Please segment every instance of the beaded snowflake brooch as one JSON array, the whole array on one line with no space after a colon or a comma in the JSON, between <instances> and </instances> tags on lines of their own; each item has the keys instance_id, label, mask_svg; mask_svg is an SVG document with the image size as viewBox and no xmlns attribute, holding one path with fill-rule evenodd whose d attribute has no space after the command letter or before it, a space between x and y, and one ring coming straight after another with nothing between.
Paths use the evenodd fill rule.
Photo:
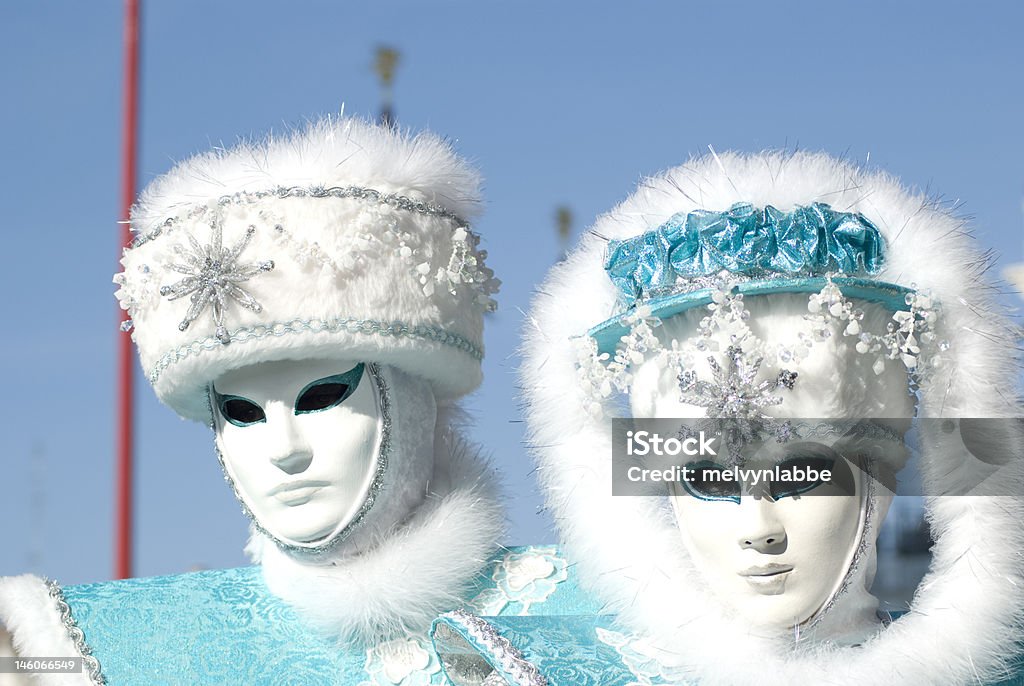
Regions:
<instances>
[{"instance_id":1,"label":"beaded snowflake brooch","mask_svg":"<svg viewBox=\"0 0 1024 686\"><path fill-rule=\"evenodd\" d=\"M600 352L594 339L587 335L577 339L577 367L580 381L591 397L590 411L597 416L604 414L600 400L617 391L628 394L633 380L633 370L647 360L658 359L662 365L675 370L679 382L681 402L706 408L709 417L764 419L763 408L782 403L778 389L793 390L799 375L790 369L806 358L815 344L829 339L837 329L842 336L855 337L857 353L874 356L873 373L883 374L887 360L899 360L910 374L911 383L918 383L921 376L941 363L939 352L949 348L948 342L938 341L934 329L939 309L929 295L911 292L904 297L908 308L894 313L885 333L868 332L861 327L865 312L854 307L829 276L822 290L810 296L802 330L798 331L794 345L772 344L758 337L749 326L750 313L726 271L716 277L707 314L700 320L695 337L663 343L654 331L662 322L651 314L650 306L640 305L625 319L630 331L620 339L614 353ZM717 332L729 342L725 352L725 369L713 354L707 357L713 378L701 379L693 366L698 354L718 352ZM763 376L765 366L778 370L774 377Z\"/></svg>"}]
</instances>

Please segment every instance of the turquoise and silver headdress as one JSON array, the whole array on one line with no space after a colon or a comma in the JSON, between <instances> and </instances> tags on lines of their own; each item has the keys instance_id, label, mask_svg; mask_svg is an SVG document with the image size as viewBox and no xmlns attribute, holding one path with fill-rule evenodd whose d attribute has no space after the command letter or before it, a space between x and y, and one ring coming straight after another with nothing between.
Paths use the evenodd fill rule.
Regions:
<instances>
[{"instance_id":1,"label":"turquoise and silver headdress","mask_svg":"<svg viewBox=\"0 0 1024 686\"><path fill-rule=\"evenodd\" d=\"M697 210L673 214L667 221L634 237L609 240L603 269L618 292L616 314L588 330L580 363L603 396L615 388L628 392L632 366L658 353L677 366L682 399L707 408L710 416L762 418L761 408L781 403L777 389L792 389L799 373L788 368L798 364L814 345L834 334L854 337L857 352L874 356L874 372L881 375L888 360L899 360L916 377L942 361L934 352L949 347L933 332L939 310L929 294L878 278L886 259L886 242L878 228L860 212L841 212L819 201L784 212L770 205L759 208L741 201L723 211ZM809 293L804 331L799 331L795 345L768 344L751 331L745 296ZM691 338L666 345L654 332L660 321L698 307L708 308ZM720 331L731 341L723 365L709 357L714 379L701 380L691 368L694 356L707 353L710 339ZM865 314L853 301L876 303L893 313L885 331L866 331L861 323ZM779 369L774 379L757 379L762 365Z\"/></svg>"}]
</instances>

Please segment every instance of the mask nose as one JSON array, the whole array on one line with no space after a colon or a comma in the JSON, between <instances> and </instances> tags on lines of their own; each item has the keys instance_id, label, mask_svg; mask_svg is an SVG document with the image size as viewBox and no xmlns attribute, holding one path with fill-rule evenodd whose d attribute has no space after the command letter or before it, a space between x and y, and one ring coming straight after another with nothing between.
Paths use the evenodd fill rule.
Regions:
<instances>
[{"instance_id":1,"label":"mask nose","mask_svg":"<svg viewBox=\"0 0 1024 686\"><path fill-rule=\"evenodd\" d=\"M271 458L271 462L281 470L290 475L294 475L304 472L311 464L313 457L312 453L306 449L301 451L294 451L278 455Z\"/></svg>"},{"instance_id":2,"label":"mask nose","mask_svg":"<svg viewBox=\"0 0 1024 686\"><path fill-rule=\"evenodd\" d=\"M276 414L276 423L279 428L277 439L269 447L269 461L282 471L289 475L293 475L301 473L308 469L313 459L313 452L301 430L297 427L292 414L286 410Z\"/></svg>"},{"instance_id":3,"label":"mask nose","mask_svg":"<svg viewBox=\"0 0 1024 686\"><path fill-rule=\"evenodd\" d=\"M774 503L765 498L755 498L751 496L743 496L741 500L741 509L747 508L744 530L738 540L739 546L743 549L752 549L763 554L780 554L787 549L787 538L785 529L773 512Z\"/></svg>"}]
</instances>

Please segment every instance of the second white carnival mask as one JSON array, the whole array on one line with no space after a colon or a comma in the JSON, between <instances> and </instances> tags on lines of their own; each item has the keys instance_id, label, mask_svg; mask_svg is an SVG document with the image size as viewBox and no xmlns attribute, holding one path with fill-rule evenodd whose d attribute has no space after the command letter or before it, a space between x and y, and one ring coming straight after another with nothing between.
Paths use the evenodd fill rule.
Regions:
<instances>
[{"instance_id":1,"label":"second white carnival mask","mask_svg":"<svg viewBox=\"0 0 1024 686\"><path fill-rule=\"evenodd\" d=\"M912 397L906 391L906 374L895 368L880 376L863 374L869 364L850 352L839 336L832 336L810 348L787 387L770 389L785 401L760 408L757 412L792 419L802 437L780 442L770 437L749 443L743 450L743 464L751 473L763 467L787 469L796 466L827 469L831 478L798 482L736 479L697 478L672 484L672 507L686 550L710 591L755 630L778 631L801 625L819 614L851 579L858 556L871 548L888 504L869 474L848 461L852 437L872 426L871 444L890 454L889 461L898 461L904 447L876 425L865 422L845 437L848 422L807 421L794 418L843 416L870 395L873 404L895 418L913 415ZM634 416L700 418L708 411L700 398L682 391L675 367L652 360L636 369L630 400ZM756 299L756 324L766 345L790 346L804 320L806 300L798 295ZM703 378L715 377L708 357L714 358L726 387L736 388L743 356L709 352L695 358L692 370ZM682 315L662 321L661 335L680 342L691 334L697 317ZM864 588L846 589L856 597L851 604L869 611L847 613L847 621L872 625L874 603ZM710 348L725 351L731 340L719 334L707 339ZM719 464L700 464L720 475L734 464L723 454ZM870 320L886 316L872 311Z\"/></svg>"}]
</instances>

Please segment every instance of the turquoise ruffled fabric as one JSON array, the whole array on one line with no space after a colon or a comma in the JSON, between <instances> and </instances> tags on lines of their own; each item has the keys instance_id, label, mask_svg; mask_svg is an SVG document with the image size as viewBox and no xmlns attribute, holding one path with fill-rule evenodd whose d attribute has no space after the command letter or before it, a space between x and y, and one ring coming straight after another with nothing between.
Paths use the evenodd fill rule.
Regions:
<instances>
[{"instance_id":1,"label":"turquoise ruffled fabric","mask_svg":"<svg viewBox=\"0 0 1024 686\"><path fill-rule=\"evenodd\" d=\"M783 212L771 206L757 208L748 203L737 203L724 212L698 211L676 214L659 227L634 238L610 241L605 264L608 275L628 302L665 294L682 292L703 286L688 287L687 280L713 276L724 270L734 274L763 278L774 275L875 274L881 269L885 258L885 247L880 231L861 214L835 211L826 203L816 203Z\"/></svg>"},{"instance_id":2,"label":"turquoise ruffled fabric","mask_svg":"<svg viewBox=\"0 0 1024 686\"><path fill-rule=\"evenodd\" d=\"M343 686L439 686L447 683L427 635L411 635L378 645L361 648L342 644L311 631L294 610L268 591L258 566L64 587L63 592L75 620L109 684L129 686L215 685L278 686L285 684L335 684ZM596 613L595 604L577 589L570 567L554 545L501 550L483 569L466 608L499 616L548 613Z\"/></svg>"}]
</instances>

